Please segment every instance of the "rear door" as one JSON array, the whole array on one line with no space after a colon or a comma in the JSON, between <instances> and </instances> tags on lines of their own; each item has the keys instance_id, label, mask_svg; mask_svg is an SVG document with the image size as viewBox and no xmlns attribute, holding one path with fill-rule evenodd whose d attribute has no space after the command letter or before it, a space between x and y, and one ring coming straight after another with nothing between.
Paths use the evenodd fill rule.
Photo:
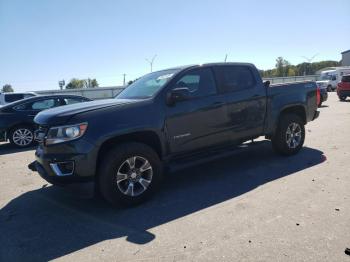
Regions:
<instances>
[{"instance_id":1,"label":"rear door","mask_svg":"<svg viewBox=\"0 0 350 262\"><path fill-rule=\"evenodd\" d=\"M225 132L225 120L227 116L225 104L225 96L217 93L216 84L212 69L209 67L191 69L179 77L175 85L170 88L185 87L190 88L191 96L189 100L178 102L173 106L167 106L167 110L166 127L170 150L172 154L187 153L203 149L203 148L221 145L229 142L229 138Z\"/></svg>"},{"instance_id":2,"label":"rear door","mask_svg":"<svg viewBox=\"0 0 350 262\"><path fill-rule=\"evenodd\" d=\"M223 94L225 94L229 121L228 126L231 141L235 143L248 138L262 135L265 117L266 105L266 90L257 71L249 65L227 65L215 67L215 71L218 82L219 91Z\"/></svg>"}]
</instances>

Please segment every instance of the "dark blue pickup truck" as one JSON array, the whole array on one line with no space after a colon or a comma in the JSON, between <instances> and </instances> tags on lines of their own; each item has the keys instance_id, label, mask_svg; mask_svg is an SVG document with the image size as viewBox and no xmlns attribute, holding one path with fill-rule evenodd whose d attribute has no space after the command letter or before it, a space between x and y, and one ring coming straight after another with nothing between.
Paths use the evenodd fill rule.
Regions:
<instances>
[{"instance_id":1,"label":"dark blue pickup truck","mask_svg":"<svg viewBox=\"0 0 350 262\"><path fill-rule=\"evenodd\" d=\"M154 72L140 78L129 86L114 99L90 102L47 110L40 113L35 117L35 121L40 127L36 134L39 146L36 152L36 161L28 166L37 172L45 179L53 184L62 185L75 182L94 181L97 189L105 199L114 204L125 204L130 205L142 202L155 192L161 181L164 171L175 166L184 166L217 157L243 142L263 136L271 140L273 149L282 155L291 155L296 153L302 148L305 137L304 125L318 117L315 82L303 82L270 86L268 82L264 83L254 65L245 63L217 63L182 67Z\"/></svg>"}]
</instances>

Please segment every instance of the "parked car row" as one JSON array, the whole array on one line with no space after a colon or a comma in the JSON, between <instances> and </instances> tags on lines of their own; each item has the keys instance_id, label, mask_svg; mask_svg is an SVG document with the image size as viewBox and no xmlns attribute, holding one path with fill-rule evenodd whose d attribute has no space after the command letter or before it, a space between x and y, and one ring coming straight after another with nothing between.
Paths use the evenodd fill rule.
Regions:
<instances>
[{"instance_id":1,"label":"parked car row","mask_svg":"<svg viewBox=\"0 0 350 262\"><path fill-rule=\"evenodd\" d=\"M317 86L319 90L320 95L319 102L319 106L328 99L328 92L331 91L336 90L339 100L343 101L347 100L345 99L350 96L350 69L346 68L343 68L338 70L333 70L332 72L334 71L333 75L328 76L324 75L323 77L330 77L334 80L330 86L330 80L326 80L316 81ZM333 87L334 82L336 84L336 88L334 90ZM339 81L336 80L339 79Z\"/></svg>"},{"instance_id":2,"label":"parked car row","mask_svg":"<svg viewBox=\"0 0 350 262\"><path fill-rule=\"evenodd\" d=\"M37 128L37 126L33 120L38 113L44 110L56 107L90 101L90 99L81 96L69 95L52 95L50 96L33 96L29 98L23 99L16 102L10 103L0 108L0 141L9 141L14 145L18 147L26 147L31 146L34 142L34 132ZM6 99L7 93L5 97Z\"/></svg>"},{"instance_id":3,"label":"parked car row","mask_svg":"<svg viewBox=\"0 0 350 262\"><path fill-rule=\"evenodd\" d=\"M320 79L322 81L318 81L318 83L322 83L321 84L326 86L328 92L335 91L337 88L338 83L341 82L342 77L345 75L349 75L350 73L350 67L348 66L344 66L342 67L335 67L321 72Z\"/></svg>"}]
</instances>

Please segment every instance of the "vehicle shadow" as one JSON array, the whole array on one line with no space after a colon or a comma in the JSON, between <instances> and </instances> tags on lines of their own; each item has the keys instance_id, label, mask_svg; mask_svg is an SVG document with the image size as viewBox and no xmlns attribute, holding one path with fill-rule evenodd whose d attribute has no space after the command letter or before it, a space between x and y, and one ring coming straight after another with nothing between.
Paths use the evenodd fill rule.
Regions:
<instances>
[{"instance_id":1,"label":"vehicle shadow","mask_svg":"<svg viewBox=\"0 0 350 262\"><path fill-rule=\"evenodd\" d=\"M83 199L77 196L73 196L63 189L52 187L44 188L25 193L14 199L0 210L0 261L46 261L58 258L106 240L126 237L126 240L141 245L152 241L157 237L148 230L236 197L246 193L264 184L301 171L323 162L326 158L321 151L306 147L297 155L287 158L274 155L268 142L260 142L250 148L243 149L238 153L226 158L169 175L165 180L162 189L152 200L137 207L125 209L119 208L111 208L101 200L91 199Z\"/></svg>"},{"instance_id":2,"label":"vehicle shadow","mask_svg":"<svg viewBox=\"0 0 350 262\"><path fill-rule=\"evenodd\" d=\"M9 143L0 143L0 155L12 154L15 153L24 152L28 151L35 150L36 146L34 146L26 148L16 148L16 147Z\"/></svg>"}]
</instances>

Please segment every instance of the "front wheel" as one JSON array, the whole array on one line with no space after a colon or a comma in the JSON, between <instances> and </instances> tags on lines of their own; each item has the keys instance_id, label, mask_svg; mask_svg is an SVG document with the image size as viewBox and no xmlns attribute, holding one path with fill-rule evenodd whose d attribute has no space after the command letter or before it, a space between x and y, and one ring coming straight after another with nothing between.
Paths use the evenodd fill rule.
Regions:
<instances>
[{"instance_id":1,"label":"front wheel","mask_svg":"<svg viewBox=\"0 0 350 262\"><path fill-rule=\"evenodd\" d=\"M280 120L276 131L272 139L272 144L273 148L276 152L280 154L290 156L288 155L293 155L299 152L302 147L304 143L305 137L305 129L304 124L301 118L294 114L287 114L282 116Z\"/></svg>"},{"instance_id":2,"label":"front wheel","mask_svg":"<svg viewBox=\"0 0 350 262\"><path fill-rule=\"evenodd\" d=\"M327 87L327 91L330 92L332 91L332 86L330 85L328 86Z\"/></svg>"},{"instance_id":3,"label":"front wheel","mask_svg":"<svg viewBox=\"0 0 350 262\"><path fill-rule=\"evenodd\" d=\"M139 143L126 143L124 144L118 145L103 156L103 159L100 165L98 177L98 184L101 195L109 202L114 205L132 206L143 202L149 198L157 189L160 184L162 177L162 171L161 162L156 152L147 145Z\"/></svg>"},{"instance_id":4,"label":"front wheel","mask_svg":"<svg viewBox=\"0 0 350 262\"><path fill-rule=\"evenodd\" d=\"M19 148L24 148L33 145L34 141L34 132L32 128L27 126L19 126L11 130L9 140L10 138L10 143Z\"/></svg>"}]
</instances>

